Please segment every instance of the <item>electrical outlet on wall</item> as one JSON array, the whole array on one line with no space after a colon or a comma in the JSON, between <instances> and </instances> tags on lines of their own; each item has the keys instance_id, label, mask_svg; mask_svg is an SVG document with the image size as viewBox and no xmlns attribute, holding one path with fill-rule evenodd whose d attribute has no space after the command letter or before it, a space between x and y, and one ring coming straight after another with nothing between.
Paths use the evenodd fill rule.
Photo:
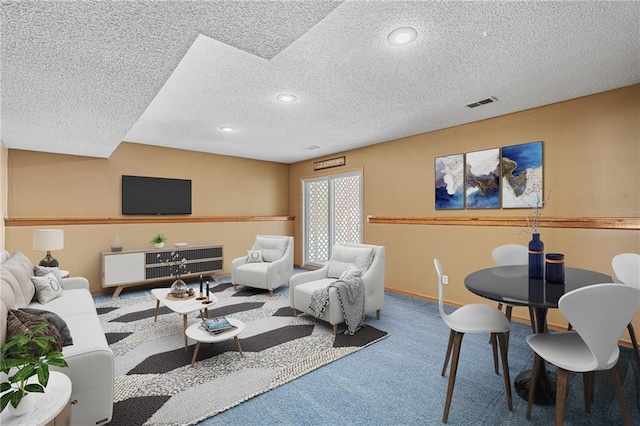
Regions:
<instances>
[{"instance_id":1,"label":"electrical outlet on wall","mask_svg":"<svg viewBox=\"0 0 640 426\"><path fill-rule=\"evenodd\" d=\"M442 280L443 284L446 285L448 284L448 275L443 275Z\"/></svg>"}]
</instances>

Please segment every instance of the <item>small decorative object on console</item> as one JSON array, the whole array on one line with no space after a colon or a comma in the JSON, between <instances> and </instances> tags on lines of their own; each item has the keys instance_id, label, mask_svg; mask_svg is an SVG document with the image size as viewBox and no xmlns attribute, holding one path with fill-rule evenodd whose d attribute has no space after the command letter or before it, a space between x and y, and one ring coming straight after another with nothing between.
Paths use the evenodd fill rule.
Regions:
<instances>
[{"instance_id":1,"label":"small decorative object on console","mask_svg":"<svg viewBox=\"0 0 640 426\"><path fill-rule=\"evenodd\" d=\"M158 233L151 239L150 243L154 244L155 249L156 248L163 248L164 244L167 240L167 239L163 234L159 233Z\"/></svg>"},{"instance_id":2,"label":"small decorative object on console","mask_svg":"<svg viewBox=\"0 0 640 426\"><path fill-rule=\"evenodd\" d=\"M111 245L111 251L114 252L121 252L123 248L122 245L122 243L119 237L120 236L116 234L114 237L114 238Z\"/></svg>"}]
</instances>

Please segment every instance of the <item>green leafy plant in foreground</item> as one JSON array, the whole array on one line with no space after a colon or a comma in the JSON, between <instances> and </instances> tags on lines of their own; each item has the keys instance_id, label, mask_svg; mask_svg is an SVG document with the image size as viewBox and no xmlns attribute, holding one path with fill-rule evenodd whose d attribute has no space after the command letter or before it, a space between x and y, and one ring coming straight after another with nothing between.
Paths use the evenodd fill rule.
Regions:
<instances>
[{"instance_id":1,"label":"green leafy plant in foreground","mask_svg":"<svg viewBox=\"0 0 640 426\"><path fill-rule=\"evenodd\" d=\"M49 379L49 366L62 367L68 366L61 352L51 350L51 342L55 341L54 337L46 335L36 335L49 324L42 323L37 325L26 334L15 335L1 347L0 371L8 376L0 384L0 392L6 392L0 398L0 412L10 403L15 409L24 396L30 392L43 393ZM27 383L30 378L37 375L38 383Z\"/></svg>"}]
</instances>

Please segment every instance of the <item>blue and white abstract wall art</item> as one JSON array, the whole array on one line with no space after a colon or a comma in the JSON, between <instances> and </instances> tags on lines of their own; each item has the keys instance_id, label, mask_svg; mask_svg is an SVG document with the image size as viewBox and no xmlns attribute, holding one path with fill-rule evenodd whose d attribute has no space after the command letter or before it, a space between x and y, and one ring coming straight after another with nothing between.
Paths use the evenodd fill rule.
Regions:
<instances>
[{"instance_id":1,"label":"blue and white abstract wall art","mask_svg":"<svg viewBox=\"0 0 640 426\"><path fill-rule=\"evenodd\" d=\"M464 158L463 154L455 154L447 156L435 158L435 207L437 210L444 209L464 209Z\"/></svg>"},{"instance_id":2,"label":"blue and white abstract wall art","mask_svg":"<svg viewBox=\"0 0 640 426\"><path fill-rule=\"evenodd\" d=\"M485 209L500 208L500 148L486 150L473 152L466 154L466 183L465 187L466 195L466 205L467 209Z\"/></svg>"},{"instance_id":3,"label":"blue and white abstract wall art","mask_svg":"<svg viewBox=\"0 0 640 426\"><path fill-rule=\"evenodd\" d=\"M502 152L502 208L542 208L544 203L543 188L543 145L542 141L503 147Z\"/></svg>"}]
</instances>

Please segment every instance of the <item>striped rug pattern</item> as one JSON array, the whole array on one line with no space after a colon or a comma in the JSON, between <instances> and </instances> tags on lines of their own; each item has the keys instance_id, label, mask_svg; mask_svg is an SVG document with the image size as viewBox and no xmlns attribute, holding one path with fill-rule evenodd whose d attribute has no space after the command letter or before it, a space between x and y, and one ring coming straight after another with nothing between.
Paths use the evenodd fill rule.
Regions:
<instances>
[{"instance_id":1,"label":"striped rug pattern","mask_svg":"<svg viewBox=\"0 0 640 426\"><path fill-rule=\"evenodd\" d=\"M109 425L191 425L237 405L255 396L282 385L300 376L385 338L387 333L366 325L353 336L342 334L333 337L330 325L307 315L293 317L286 292L269 297L268 292L252 289L234 292L229 283L222 283L213 288L219 301L209 308L209 317L227 316L239 319L246 324L246 328L239 336L244 354L241 358L233 339L215 344L202 344L195 365L190 367L195 342L189 341L188 351L184 351L183 322L181 316L162 306L156 323L154 319L156 300L153 295L110 301L97 306L104 330L115 357L115 392L113 421ZM188 325L199 322L198 313L188 315Z\"/></svg>"}]
</instances>

